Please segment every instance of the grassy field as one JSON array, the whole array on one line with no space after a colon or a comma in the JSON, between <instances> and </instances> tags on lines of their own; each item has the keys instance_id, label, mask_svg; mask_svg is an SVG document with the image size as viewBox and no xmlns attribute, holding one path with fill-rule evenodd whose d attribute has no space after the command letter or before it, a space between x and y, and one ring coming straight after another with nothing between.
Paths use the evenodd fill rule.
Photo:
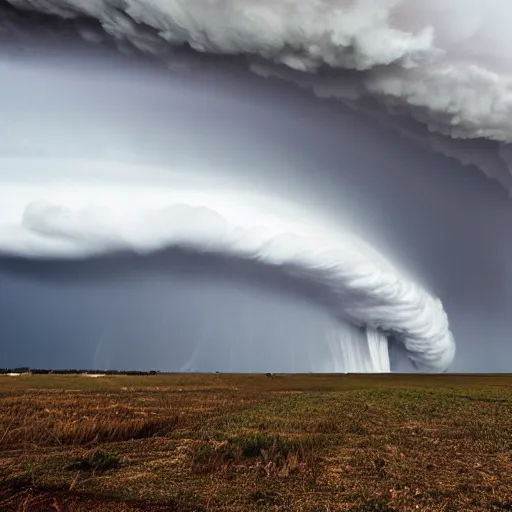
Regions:
<instances>
[{"instance_id":1,"label":"grassy field","mask_svg":"<svg viewBox=\"0 0 512 512\"><path fill-rule=\"evenodd\" d=\"M161 375L142 377L99 377L44 375L0 376L0 511L222 511L373 512L414 511L512 511L512 376L337 375L209 375Z\"/></svg>"}]
</instances>

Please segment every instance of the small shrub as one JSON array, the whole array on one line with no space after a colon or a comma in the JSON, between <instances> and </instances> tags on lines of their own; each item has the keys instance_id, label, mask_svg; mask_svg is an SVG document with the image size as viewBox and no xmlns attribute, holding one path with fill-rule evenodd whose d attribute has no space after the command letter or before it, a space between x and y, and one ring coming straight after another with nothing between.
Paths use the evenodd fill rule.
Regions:
<instances>
[{"instance_id":1,"label":"small shrub","mask_svg":"<svg viewBox=\"0 0 512 512\"><path fill-rule=\"evenodd\" d=\"M121 466L120 460L118 455L96 450L92 455L77 459L67 466L66 469L71 470L76 470L98 472L103 472L112 469L117 469Z\"/></svg>"},{"instance_id":2,"label":"small shrub","mask_svg":"<svg viewBox=\"0 0 512 512\"><path fill-rule=\"evenodd\" d=\"M258 432L234 437L219 443L209 443L201 445L195 452L194 461L195 470L201 472L209 472L220 469L230 463L240 463L245 460L260 459L265 465L271 465L277 469L288 467L297 467L302 463L310 462L315 458L313 454L314 446L313 437L296 437L290 438Z\"/></svg>"},{"instance_id":3,"label":"small shrub","mask_svg":"<svg viewBox=\"0 0 512 512\"><path fill-rule=\"evenodd\" d=\"M310 437L286 437L278 435L273 435L260 432L236 437L230 440L231 445L239 446L245 458L255 458L260 456L264 456L269 459L285 459L293 455L302 460L306 460L312 455L314 440Z\"/></svg>"}]
</instances>

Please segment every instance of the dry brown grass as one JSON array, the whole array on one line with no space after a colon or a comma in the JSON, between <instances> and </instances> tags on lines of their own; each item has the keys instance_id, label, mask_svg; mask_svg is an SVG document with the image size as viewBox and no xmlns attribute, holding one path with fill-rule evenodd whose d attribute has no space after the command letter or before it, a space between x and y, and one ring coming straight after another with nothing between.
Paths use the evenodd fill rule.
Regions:
<instances>
[{"instance_id":1,"label":"dry brown grass","mask_svg":"<svg viewBox=\"0 0 512 512\"><path fill-rule=\"evenodd\" d=\"M3 399L1 416L4 424L8 421L0 438L0 448L24 448L37 446L68 445L83 445L107 442L116 442L168 434L180 424L180 416L170 411L160 415L156 410L149 412L122 404L107 403L98 395L74 394L57 400L57 407L51 404L52 395L44 402L40 397L29 395Z\"/></svg>"},{"instance_id":2,"label":"dry brown grass","mask_svg":"<svg viewBox=\"0 0 512 512\"><path fill-rule=\"evenodd\" d=\"M512 378L505 376L430 376L414 375L360 376L306 375L270 377L249 375L161 375L146 377L109 377L47 376L0 377L0 510L55 511L130 511L134 510L177 511L339 511L362 512L425 511L436 512L512 510Z\"/></svg>"}]
</instances>

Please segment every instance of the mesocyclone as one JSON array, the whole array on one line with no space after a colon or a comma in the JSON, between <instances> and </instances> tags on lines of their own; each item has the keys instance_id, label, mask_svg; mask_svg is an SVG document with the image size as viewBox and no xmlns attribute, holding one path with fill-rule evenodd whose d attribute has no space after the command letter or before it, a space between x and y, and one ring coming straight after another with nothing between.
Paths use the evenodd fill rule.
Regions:
<instances>
[{"instance_id":1,"label":"mesocyclone","mask_svg":"<svg viewBox=\"0 0 512 512\"><path fill-rule=\"evenodd\" d=\"M206 191L133 186L110 188L104 184L77 186L61 183L41 189L18 184L4 189L0 195L3 222L0 226L0 250L5 254L35 258L81 258L127 250L145 254L168 248L179 248L194 254L210 255L248 264L250 269L269 269L277 276L326 309L334 319L334 331L326 333L336 358L336 347L348 343L346 324L359 328L358 343L365 345L363 354L359 345L354 348L356 356L348 366L349 371L389 372L387 337L392 336L404 346L410 359L418 369L429 371L445 371L455 356L455 346L446 314L440 301L392 265L373 249L350 234L319 219L305 210L267 196L262 197L242 191Z\"/></svg>"}]
</instances>

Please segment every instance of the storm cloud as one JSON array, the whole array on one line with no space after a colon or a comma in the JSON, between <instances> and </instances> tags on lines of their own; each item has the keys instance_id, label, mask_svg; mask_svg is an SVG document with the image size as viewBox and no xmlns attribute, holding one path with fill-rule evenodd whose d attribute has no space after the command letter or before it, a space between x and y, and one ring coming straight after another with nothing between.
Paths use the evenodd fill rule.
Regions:
<instances>
[{"instance_id":1,"label":"storm cloud","mask_svg":"<svg viewBox=\"0 0 512 512\"><path fill-rule=\"evenodd\" d=\"M217 55L242 56L251 70L266 76L277 76L313 90L319 97L333 97L390 125L432 147L467 164L475 164L510 190L510 152L508 145L512 140L510 58L506 49L511 41L507 21L512 13L509 5L501 0L481 0L421 1L401 0L366 1L338 0L303 2L284 0L273 2L229 0L213 2L174 0L139 0L82 2L75 0L9 0L9 4L19 12L10 14L3 23L4 32L22 32L23 11L28 10L69 21L68 30L75 30L87 41L99 44L109 41L125 52L139 52L155 56L171 68L180 70L193 66L194 60L185 58L179 51L185 44L197 52ZM480 139L491 141L475 148L471 141Z\"/></svg>"},{"instance_id":2,"label":"storm cloud","mask_svg":"<svg viewBox=\"0 0 512 512\"><path fill-rule=\"evenodd\" d=\"M6 46L0 61L5 73L2 109L10 123L1 127L2 178L0 242L8 257L90 258L94 254L128 248L144 255L168 246L189 247L191 235L196 253L240 259L236 246L250 239L251 258L261 264L293 270L295 299L321 284L325 310L337 317L339 307L350 323L379 329L397 338L420 368L445 369L453 356L453 343L441 302L445 305L455 337L461 344L454 369L497 368L496 363L477 361L484 333L496 339L495 346L506 345L510 240L506 232L511 210L505 192L449 159L428 154L431 149L476 166L508 188L510 183L507 159L510 128L507 58L496 52L497 43L505 41L505 29L482 3L399 2L155 2L8 2L1 25ZM352 316L346 313L372 296L367 289L340 285L338 268L346 258L334 250L349 232L368 243L357 254L374 269L367 271L385 302ZM227 216L238 231L219 250L226 223L226 199L212 207L212 197L226 197L227 190L238 199ZM166 215L187 186L197 194L173 224ZM383 257L393 263L386 268L399 288L387 295L378 278ZM259 215L258 224L272 230L263 237L241 212L250 205ZM283 206L271 215L261 215L278 202L295 207L291 225ZM4 274L15 280L28 273L4 263ZM199 203L211 209L197 223L191 213ZM306 276L308 269L328 269L329 279ZM330 232L326 238L303 236L306 230ZM279 242L293 231L294 246ZM395 137L389 127L415 143ZM495 3L503 18L507 7ZM258 202L243 195L250 189ZM330 358L347 358L347 352L335 355ZM197 266L211 266L207 258Z\"/></svg>"}]
</instances>

